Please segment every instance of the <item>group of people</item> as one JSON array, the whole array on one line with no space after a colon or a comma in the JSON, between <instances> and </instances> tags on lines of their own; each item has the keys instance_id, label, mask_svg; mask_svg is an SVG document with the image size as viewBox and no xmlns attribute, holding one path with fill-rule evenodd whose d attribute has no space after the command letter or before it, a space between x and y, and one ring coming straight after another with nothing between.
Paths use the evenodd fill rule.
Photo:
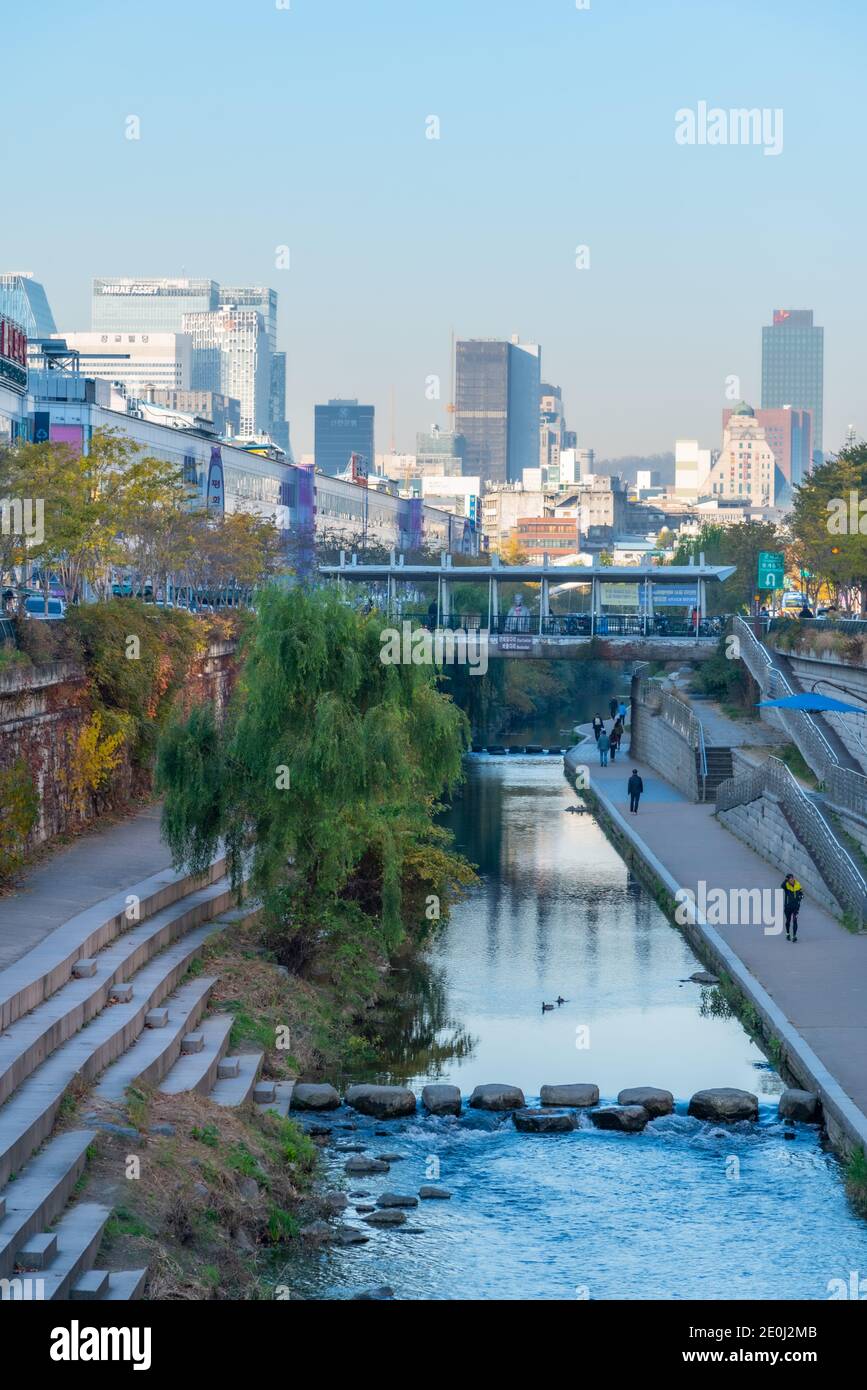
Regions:
<instances>
[{"instance_id":1,"label":"group of people","mask_svg":"<svg viewBox=\"0 0 867 1390\"><path fill-rule=\"evenodd\" d=\"M600 714L595 715L592 722L593 732L600 758L600 766L607 767L609 754L613 763L622 740L627 709L625 705L612 697L609 708L612 725L610 732L606 731L604 722Z\"/></svg>"}]
</instances>

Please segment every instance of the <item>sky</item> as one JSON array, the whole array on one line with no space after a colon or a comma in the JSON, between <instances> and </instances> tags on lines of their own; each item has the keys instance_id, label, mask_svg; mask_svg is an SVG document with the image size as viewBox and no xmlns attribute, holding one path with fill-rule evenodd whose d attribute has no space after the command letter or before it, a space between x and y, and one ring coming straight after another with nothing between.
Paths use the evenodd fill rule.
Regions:
<instances>
[{"instance_id":1,"label":"sky","mask_svg":"<svg viewBox=\"0 0 867 1390\"><path fill-rule=\"evenodd\" d=\"M717 447L733 376L748 402L760 404L761 328L776 307L813 309L825 332L825 449L838 448L850 423L867 436L864 354L865 107L863 89L867 4L854 0L588 0L413 0L152 0L147 4L42 1L5 10L3 25L4 111L0 149L5 178L0 270L30 270L45 284L60 330L88 329L93 275L204 275L226 283L269 283L279 292L279 343L288 353L287 403L296 455L312 449L314 403L339 395L376 404L378 452L394 445L413 452L416 430L449 423L450 337L520 337L542 345L542 379L561 385L569 427L602 457L670 450L679 436ZM769 156L761 145L678 144L675 114L703 101L711 107L783 110L783 151ZM432 376L441 378L440 400L428 398ZM125 138L137 116L140 139Z\"/></svg>"}]
</instances>

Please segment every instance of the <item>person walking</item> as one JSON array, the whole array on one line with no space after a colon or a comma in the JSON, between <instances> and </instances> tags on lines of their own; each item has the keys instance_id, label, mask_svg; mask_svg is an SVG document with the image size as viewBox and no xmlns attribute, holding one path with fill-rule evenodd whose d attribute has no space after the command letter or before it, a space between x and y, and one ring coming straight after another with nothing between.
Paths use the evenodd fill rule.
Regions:
<instances>
[{"instance_id":1,"label":"person walking","mask_svg":"<svg viewBox=\"0 0 867 1390\"><path fill-rule=\"evenodd\" d=\"M799 923L799 912L803 895L803 889L794 874L790 872L784 880L781 886L784 896L784 914L786 939L796 943Z\"/></svg>"},{"instance_id":2,"label":"person walking","mask_svg":"<svg viewBox=\"0 0 867 1390\"><path fill-rule=\"evenodd\" d=\"M616 754L619 749L622 735L622 724L617 719L609 736L611 762L614 763L616 759Z\"/></svg>"},{"instance_id":3,"label":"person walking","mask_svg":"<svg viewBox=\"0 0 867 1390\"><path fill-rule=\"evenodd\" d=\"M592 724L594 740L598 743L599 738L604 726L602 718L598 713L594 716Z\"/></svg>"},{"instance_id":4,"label":"person walking","mask_svg":"<svg viewBox=\"0 0 867 1390\"><path fill-rule=\"evenodd\" d=\"M620 719L622 724L625 726L626 719L628 711L625 703L621 701L618 707L618 716Z\"/></svg>"},{"instance_id":5,"label":"person walking","mask_svg":"<svg viewBox=\"0 0 867 1390\"><path fill-rule=\"evenodd\" d=\"M597 741L597 746L600 756L600 767L606 767L608 763L608 757L610 746L610 737L603 728Z\"/></svg>"},{"instance_id":6,"label":"person walking","mask_svg":"<svg viewBox=\"0 0 867 1390\"><path fill-rule=\"evenodd\" d=\"M619 703L616 697L613 697L609 703L609 710L611 719L613 720L617 717Z\"/></svg>"},{"instance_id":7,"label":"person walking","mask_svg":"<svg viewBox=\"0 0 867 1390\"><path fill-rule=\"evenodd\" d=\"M640 798L643 793L643 780L638 773L637 769L633 769L632 773L627 784L627 788L630 800L630 812L634 814L638 812Z\"/></svg>"}]
</instances>

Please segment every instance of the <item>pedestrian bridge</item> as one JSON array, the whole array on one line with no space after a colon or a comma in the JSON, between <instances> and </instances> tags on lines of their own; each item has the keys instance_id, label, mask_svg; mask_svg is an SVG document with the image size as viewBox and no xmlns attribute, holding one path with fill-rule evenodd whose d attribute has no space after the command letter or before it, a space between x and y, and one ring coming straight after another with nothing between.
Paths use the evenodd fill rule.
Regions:
<instances>
[{"instance_id":1,"label":"pedestrian bridge","mask_svg":"<svg viewBox=\"0 0 867 1390\"><path fill-rule=\"evenodd\" d=\"M592 642L605 645L602 654L615 659L695 660L711 657L724 627L723 618L707 616L707 585L720 583L735 573L735 567L694 564L686 566L550 566L546 564L502 565L495 555L485 564L454 565L452 556L444 554L440 563L409 565L393 553L388 562L367 564L341 553L340 564L320 566L322 576L335 582L347 597L374 605L395 627L423 625L439 633L465 633L485 640L490 657L563 659L578 655Z\"/></svg>"}]
</instances>

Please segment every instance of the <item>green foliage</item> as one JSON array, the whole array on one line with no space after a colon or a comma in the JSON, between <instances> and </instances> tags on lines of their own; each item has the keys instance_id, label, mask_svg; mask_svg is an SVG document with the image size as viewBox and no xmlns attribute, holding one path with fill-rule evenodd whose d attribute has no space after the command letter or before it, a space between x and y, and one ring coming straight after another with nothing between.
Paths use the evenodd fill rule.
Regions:
<instances>
[{"instance_id":1,"label":"green foliage","mask_svg":"<svg viewBox=\"0 0 867 1390\"><path fill-rule=\"evenodd\" d=\"M860 512L856 518L856 528L850 528L850 493L855 493L857 502L867 498L867 445L863 443L842 451L815 469L795 491L791 528L794 541L793 552L800 567L812 570L814 578L807 582L808 591L814 598L823 580L828 583L835 599L850 590L854 593L862 610L867 606L867 534L862 534Z\"/></svg>"},{"instance_id":2,"label":"green foliage","mask_svg":"<svg viewBox=\"0 0 867 1390\"><path fill-rule=\"evenodd\" d=\"M191 1137L211 1148L217 1148L219 1144L219 1132L214 1124L208 1124L202 1127L194 1126L191 1131Z\"/></svg>"},{"instance_id":3,"label":"green foliage","mask_svg":"<svg viewBox=\"0 0 867 1390\"><path fill-rule=\"evenodd\" d=\"M132 758L142 763L148 760L155 745L158 731L167 720L176 694L184 685L198 643L195 620L184 611L159 609L132 599L117 599L101 604L81 605L68 610L67 624L79 645L91 679L94 702L103 716L106 731L124 733Z\"/></svg>"},{"instance_id":4,"label":"green foliage","mask_svg":"<svg viewBox=\"0 0 867 1390\"><path fill-rule=\"evenodd\" d=\"M740 661L728 658L726 654L726 638L722 637L711 658L700 663L695 672L694 683L698 689L718 700L726 702L742 709L752 709L755 702L754 687L746 670Z\"/></svg>"},{"instance_id":5,"label":"green foliage","mask_svg":"<svg viewBox=\"0 0 867 1390\"><path fill-rule=\"evenodd\" d=\"M857 1212L861 1215L867 1217L867 1158L865 1154L864 1147L859 1145L851 1153L847 1164L845 1181L847 1193Z\"/></svg>"},{"instance_id":6,"label":"green foliage","mask_svg":"<svg viewBox=\"0 0 867 1390\"><path fill-rule=\"evenodd\" d=\"M722 583L707 584L708 611L713 614L749 611L756 591L758 560L760 551L779 551L785 548L776 526L770 522L747 521L736 525L724 526L713 523L704 523L697 537L680 542L672 560L672 565L688 565L691 557L697 561L702 552L708 565L736 565L736 573Z\"/></svg>"},{"instance_id":7,"label":"green foliage","mask_svg":"<svg viewBox=\"0 0 867 1390\"><path fill-rule=\"evenodd\" d=\"M38 819L39 803L33 779L24 760L19 758L8 768L0 769L0 882L12 875L23 862L25 844Z\"/></svg>"},{"instance_id":8,"label":"green foliage","mask_svg":"<svg viewBox=\"0 0 867 1390\"><path fill-rule=\"evenodd\" d=\"M433 668L380 662L382 618L348 608L333 591L265 590L256 620L245 642L243 671L226 725L219 731L210 712L201 710L167 728L158 753L157 784L166 796L162 828L177 862L203 869L224 838L232 877L237 888L248 870L253 890L262 894L277 956L284 961L301 943L321 940L331 930L344 936L350 949L368 928L378 933L380 949L396 946L405 928L403 896L404 866L421 845L431 844L431 825L439 797L459 782L468 721L438 686Z\"/></svg>"}]
</instances>

